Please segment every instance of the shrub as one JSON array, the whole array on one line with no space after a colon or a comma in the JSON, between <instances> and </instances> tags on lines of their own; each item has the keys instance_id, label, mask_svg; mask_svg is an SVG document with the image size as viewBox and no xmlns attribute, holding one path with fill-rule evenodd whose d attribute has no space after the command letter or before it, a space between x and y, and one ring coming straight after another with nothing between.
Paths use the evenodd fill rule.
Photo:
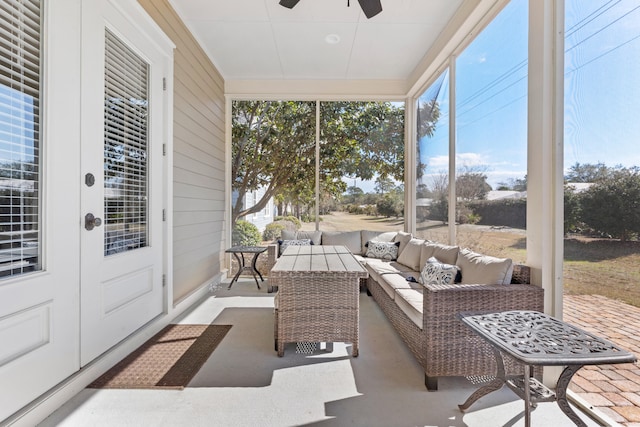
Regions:
<instances>
[{"instance_id":1,"label":"shrub","mask_svg":"<svg viewBox=\"0 0 640 427\"><path fill-rule=\"evenodd\" d=\"M261 234L257 227L253 224L245 220L237 220L234 226L232 233L232 246L253 246L257 245L261 243Z\"/></svg>"},{"instance_id":2,"label":"shrub","mask_svg":"<svg viewBox=\"0 0 640 427\"><path fill-rule=\"evenodd\" d=\"M272 222L266 226L263 235L263 241L274 241L281 237L281 232L285 229L285 225L281 222Z\"/></svg>"},{"instance_id":3,"label":"shrub","mask_svg":"<svg viewBox=\"0 0 640 427\"><path fill-rule=\"evenodd\" d=\"M278 216L273 219L277 222L280 221L288 221L294 224L295 226L295 231L299 230L301 228L302 224L300 220L296 217L292 215L287 215L289 216Z\"/></svg>"}]
</instances>

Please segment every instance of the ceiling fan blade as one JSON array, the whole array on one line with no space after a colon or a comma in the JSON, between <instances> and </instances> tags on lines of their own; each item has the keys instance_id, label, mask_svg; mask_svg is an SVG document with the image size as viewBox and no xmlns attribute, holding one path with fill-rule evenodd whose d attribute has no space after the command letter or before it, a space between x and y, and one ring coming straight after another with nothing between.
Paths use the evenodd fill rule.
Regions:
<instances>
[{"instance_id":1,"label":"ceiling fan blade","mask_svg":"<svg viewBox=\"0 0 640 427\"><path fill-rule=\"evenodd\" d=\"M279 4L287 8L292 8L300 1L298 0L280 0Z\"/></svg>"},{"instance_id":2,"label":"ceiling fan blade","mask_svg":"<svg viewBox=\"0 0 640 427\"><path fill-rule=\"evenodd\" d=\"M381 0L358 0L363 11L365 15L369 19L376 15L382 11Z\"/></svg>"}]
</instances>

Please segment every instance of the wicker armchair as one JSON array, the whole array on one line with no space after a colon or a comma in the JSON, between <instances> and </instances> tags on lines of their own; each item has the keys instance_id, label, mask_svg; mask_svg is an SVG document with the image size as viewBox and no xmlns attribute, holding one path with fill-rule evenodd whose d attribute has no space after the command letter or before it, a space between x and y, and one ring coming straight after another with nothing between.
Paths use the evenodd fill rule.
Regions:
<instances>
[{"instance_id":1,"label":"wicker armchair","mask_svg":"<svg viewBox=\"0 0 640 427\"><path fill-rule=\"evenodd\" d=\"M464 285L460 284L448 285L427 285L423 292L423 325L422 330L406 315L370 275L367 286L369 291L423 368L425 373L425 384L429 390L437 390L437 378L443 376L494 376L496 372L496 364L492 348L457 318L458 312L490 312L512 310L530 310L543 311L543 288L529 284L530 269L526 266L516 265L514 269L514 277L511 285ZM513 361L507 364L508 373L522 373L521 368Z\"/></svg>"}]
</instances>

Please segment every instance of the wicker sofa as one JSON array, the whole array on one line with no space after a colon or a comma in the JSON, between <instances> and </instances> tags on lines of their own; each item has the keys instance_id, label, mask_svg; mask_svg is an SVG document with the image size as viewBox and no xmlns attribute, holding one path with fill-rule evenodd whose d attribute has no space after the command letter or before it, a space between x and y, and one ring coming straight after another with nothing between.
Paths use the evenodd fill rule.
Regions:
<instances>
[{"instance_id":1,"label":"wicker sofa","mask_svg":"<svg viewBox=\"0 0 640 427\"><path fill-rule=\"evenodd\" d=\"M524 265L514 264L509 260L491 257L460 248L414 238L408 233L380 233L363 231L315 235L316 244L341 244L347 246L367 269L369 276L366 282L367 291L375 300L425 371L425 384L429 390L437 390L438 377L449 376L481 377L495 375L496 365L491 347L458 320L457 314L461 312L489 312L511 310L530 310L543 311L543 288L530 284L530 268ZM443 263L458 266L462 274L461 283L421 283L421 273L423 266L434 258ZM392 261L366 257L368 241L383 241L396 243L398 247L398 260ZM268 252L274 263L278 255L278 244L270 245ZM508 362L506 368L510 373L523 372L514 362ZM282 237L311 237L299 234ZM362 237L356 244L357 233Z\"/></svg>"}]
</instances>

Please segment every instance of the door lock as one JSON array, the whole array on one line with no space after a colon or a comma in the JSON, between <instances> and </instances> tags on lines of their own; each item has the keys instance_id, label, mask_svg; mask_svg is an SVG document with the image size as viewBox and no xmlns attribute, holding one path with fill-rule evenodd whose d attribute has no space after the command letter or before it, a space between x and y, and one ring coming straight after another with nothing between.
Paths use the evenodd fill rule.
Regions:
<instances>
[{"instance_id":1,"label":"door lock","mask_svg":"<svg viewBox=\"0 0 640 427\"><path fill-rule=\"evenodd\" d=\"M94 227L98 227L102 224L102 220L101 219L96 217L91 213L87 213L85 216L85 229L91 231L89 230L93 230Z\"/></svg>"}]
</instances>

